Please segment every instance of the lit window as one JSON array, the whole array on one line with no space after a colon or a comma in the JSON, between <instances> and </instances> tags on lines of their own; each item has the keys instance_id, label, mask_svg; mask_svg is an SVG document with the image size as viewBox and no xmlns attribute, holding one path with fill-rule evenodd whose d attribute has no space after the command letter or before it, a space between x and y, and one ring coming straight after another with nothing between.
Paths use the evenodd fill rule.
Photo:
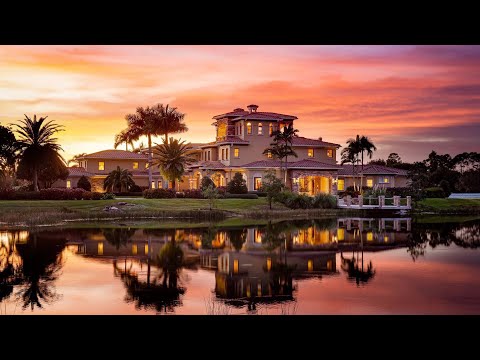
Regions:
<instances>
[{"instance_id":1,"label":"lit window","mask_svg":"<svg viewBox=\"0 0 480 360\"><path fill-rule=\"evenodd\" d=\"M269 159L273 158L273 156L270 150L269 152L268 150L267 154L267 158L271 158Z\"/></svg>"},{"instance_id":2,"label":"lit window","mask_svg":"<svg viewBox=\"0 0 480 360\"><path fill-rule=\"evenodd\" d=\"M103 242L99 242L97 246L97 254L99 255L103 255L103 252L104 246Z\"/></svg>"},{"instance_id":3,"label":"lit window","mask_svg":"<svg viewBox=\"0 0 480 360\"><path fill-rule=\"evenodd\" d=\"M257 296L260 297L262 296L262 287L261 283L258 283L257 286Z\"/></svg>"},{"instance_id":4,"label":"lit window","mask_svg":"<svg viewBox=\"0 0 480 360\"><path fill-rule=\"evenodd\" d=\"M270 123L269 126L269 135L271 136L274 130L273 129L273 123Z\"/></svg>"},{"instance_id":5,"label":"lit window","mask_svg":"<svg viewBox=\"0 0 480 360\"><path fill-rule=\"evenodd\" d=\"M345 183L344 179L338 179L337 188L338 191L344 191L345 189Z\"/></svg>"},{"instance_id":6,"label":"lit window","mask_svg":"<svg viewBox=\"0 0 480 360\"><path fill-rule=\"evenodd\" d=\"M313 148L309 148L308 151L308 157L314 157L314 150Z\"/></svg>"},{"instance_id":7,"label":"lit window","mask_svg":"<svg viewBox=\"0 0 480 360\"><path fill-rule=\"evenodd\" d=\"M132 244L132 253L133 255L137 255L138 251L138 249L137 244Z\"/></svg>"},{"instance_id":8,"label":"lit window","mask_svg":"<svg viewBox=\"0 0 480 360\"><path fill-rule=\"evenodd\" d=\"M388 236L384 236L384 242L388 242L389 240Z\"/></svg>"},{"instance_id":9,"label":"lit window","mask_svg":"<svg viewBox=\"0 0 480 360\"><path fill-rule=\"evenodd\" d=\"M338 228L337 231L337 240L339 241L343 241L345 237L345 232L343 228Z\"/></svg>"},{"instance_id":10,"label":"lit window","mask_svg":"<svg viewBox=\"0 0 480 360\"><path fill-rule=\"evenodd\" d=\"M233 265L233 271L236 275L239 271L239 260L237 259L235 259Z\"/></svg>"},{"instance_id":11,"label":"lit window","mask_svg":"<svg viewBox=\"0 0 480 360\"><path fill-rule=\"evenodd\" d=\"M373 234L372 232L368 232L367 235L367 241L373 241Z\"/></svg>"},{"instance_id":12,"label":"lit window","mask_svg":"<svg viewBox=\"0 0 480 360\"><path fill-rule=\"evenodd\" d=\"M313 260L309 259L307 263L307 267L308 271L313 271Z\"/></svg>"},{"instance_id":13,"label":"lit window","mask_svg":"<svg viewBox=\"0 0 480 360\"><path fill-rule=\"evenodd\" d=\"M271 258L267 258L266 262L267 270L268 271L270 271L272 267L272 260Z\"/></svg>"},{"instance_id":14,"label":"lit window","mask_svg":"<svg viewBox=\"0 0 480 360\"><path fill-rule=\"evenodd\" d=\"M259 190L261 186L262 182L262 178L260 177L254 177L254 190Z\"/></svg>"},{"instance_id":15,"label":"lit window","mask_svg":"<svg viewBox=\"0 0 480 360\"><path fill-rule=\"evenodd\" d=\"M227 161L229 158L229 150L227 147L225 150L226 158Z\"/></svg>"},{"instance_id":16,"label":"lit window","mask_svg":"<svg viewBox=\"0 0 480 360\"><path fill-rule=\"evenodd\" d=\"M332 271L333 267L333 261L331 260L327 260L327 264L325 265L327 265L327 269L328 271Z\"/></svg>"},{"instance_id":17,"label":"lit window","mask_svg":"<svg viewBox=\"0 0 480 360\"><path fill-rule=\"evenodd\" d=\"M252 134L252 125L249 121L249 123L247 123L247 134L250 135Z\"/></svg>"},{"instance_id":18,"label":"lit window","mask_svg":"<svg viewBox=\"0 0 480 360\"><path fill-rule=\"evenodd\" d=\"M239 157L239 148L235 148L234 151L234 157L237 158Z\"/></svg>"},{"instance_id":19,"label":"lit window","mask_svg":"<svg viewBox=\"0 0 480 360\"><path fill-rule=\"evenodd\" d=\"M262 241L262 237L260 231L257 229L255 229L255 234L254 239L255 237L255 243L261 243Z\"/></svg>"},{"instance_id":20,"label":"lit window","mask_svg":"<svg viewBox=\"0 0 480 360\"><path fill-rule=\"evenodd\" d=\"M137 162L133 162L133 169L138 169L139 167L139 163Z\"/></svg>"},{"instance_id":21,"label":"lit window","mask_svg":"<svg viewBox=\"0 0 480 360\"><path fill-rule=\"evenodd\" d=\"M251 297L251 287L249 283L247 286L246 292L246 296L248 297Z\"/></svg>"},{"instance_id":22,"label":"lit window","mask_svg":"<svg viewBox=\"0 0 480 360\"><path fill-rule=\"evenodd\" d=\"M152 181L151 184L151 188L154 189L155 189L155 181Z\"/></svg>"},{"instance_id":23,"label":"lit window","mask_svg":"<svg viewBox=\"0 0 480 360\"><path fill-rule=\"evenodd\" d=\"M98 170L103 171L105 170L105 164L102 160L101 162L98 162Z\"/></svg>"},{"instance_id":24,"label":"lit window","mask_svg":"<svg viewBox=\"0 0 480 360\"><path fill-rule=\"evenodd\" d=\"M389 183L389 179L390 178L386 177L384 178L383 179L384 184L385 183Z\"/></svg>"},{"instance_id":25,"label":"lit window","mask_svg":"<svg viewBox=\"0 0 480 360\"><path fill-rule=\"evenodd\" d=\"M332 158L333 156L333 150L332 149L328 149L327 152L327 157L328 157Z\"/></svg>"},{"instance_id":26,"label":"lit window","mask_svg":"<svg viewBox=\"0 0 480 360\"><path fill-rule=\"evenodd\" d=\"M157 188L160 189L162 188L162 182L160 179L157 183Z\"/></svg>"},{"instance_id":27,"label":"lit window","mask_svg":"<svg viewBox=\"0 0 480 360\"><path fill-rule=\"evenodd\" d=\"M145 254L146 255L150 254L149 253L149 248L148 244L145 244L144 248Z\"/></svg>"},{"instance_id":28,"label":"lit window","mask_svg":"<svg viewBox=\"0 0 480 360\"><path fill-rule=\"evenodd\" d=\"M367 187L373 187L373 179L367 179Z\"/></svg>"},{"instance_id":29,"label":"lit window","mask_svg":"<svg viewBox=\"0 0 480 360\"><path fill-rule=\"evenodd\" d=\"M66 185L66 186L69 190L71 187L71 181L69 180L67 180Z\"/></svg>"},{"instance_id":30,"label":"lit window","mask_svg":"<svg viewBox=\"0 0 480 360\"><path fill-rule=\"evenodd\" d=\"M262 123L259 123L258 126L258 135L263 135L263 127Z\"/></svg>"}]
</instances>

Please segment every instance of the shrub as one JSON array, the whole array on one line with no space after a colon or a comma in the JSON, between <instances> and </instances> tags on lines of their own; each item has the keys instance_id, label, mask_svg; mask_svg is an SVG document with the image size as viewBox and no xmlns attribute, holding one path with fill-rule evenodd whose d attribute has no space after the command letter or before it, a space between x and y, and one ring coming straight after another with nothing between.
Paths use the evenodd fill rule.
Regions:
<instances>
[{"instance_id":1,"label":"shrub","mask_svg":"<svg viewBox=\"0 0 480 360\"><path fill-rule=\"evenodd\" d=\"M440 181L439 185L443 190L445 197L447 197L451 194L450 183L446 180L444 179Z\"/></svg>"},{"instance_id":2,"label":"shrub","mask_svg":"<svg viewBox=\"0 0 480 360\"><path fill-rule=\"evenodd\" d=\"M227 193L225 196L225 198L236 199L258 199L258 195L256 194L231 194Z\"/></svg>"},{"instance_id":3,"label":"shrub","mask_svg":"<svg viewBox=\"0 0 480 360\"><path fill-rule=\"evenodd\" d=\"M226 192L226 187L224 186L219 186L218 188L217 186L218 193L220 198L225 198L227 191Z\"/></svg>"},{"instance_id":4,"label":"shrub","mask_svg":"<svg viewBox=\"0 0 480 360\"><path fill-rule=\"evenodd\" d=\"M218 189L215 188L211 185L206 188L206 189L202 191L203 196L207 199L209 200L209 207L211 211L214 206L215 208L215 200L219 198L219 194Z\"/></svg>"},{"instance_id":5,"label":"shrub","mask_svg":"<svg viewBox=\"0 0 480 360\"><path fill-rule=\"evenodd\" d=\"M149 187L141 187L135 184L131 186L129 190L130 193L141 193L147 188Z\"/></svg>"},{"instance_id":6,"label":"shrub","mask_svg":"<svg viewBox=\"0 0 480 360\"><path fill-rule=\"evenodd\" d=\"M328 194L317 194L312 200L312 206L313 208L326 209L332 209L337 207L337 201L336 197Z\"/></svg>"},{"instance_id":7,"label":"shrub","mask_svg":"<svg viewBox=\"0 0 480 360\"><path fill-rule=\"evenodd\" d=\"M115 199L115 194L111 193L104 193L101 198L101 200L106 200Z\"/></svg>"},{"instance_id":8,"label":"shrub","mask_svg":"<svg viewBox=\"0 0 480 360\"><path fill-rule=\"evenodd\" d=\"M99 192L92 192L92 200L101 200L103 196L103 194Z\"/></svg>"},{"instance_id":9,"label":"shrub","mask_svg":"<svg viewBox=\"0 0 480 360\"><path fill-rule=\"evenodd\" d=\"M206 176L204 177L203 177L201 182L200 189L203 191L209 187L210 186L212 186L214 188L216 187L213 181L210 177Z\"/></svg>"},{"instance_id":10,"label":"shrub","mask_svg":"<svg viewBox=\"0 0 480 360\"><path fill-rule=\"evenodd\" d=\"M246 194L248 193L248 189L246 184L246 180L243 177L241 173L237 172L236 172L233 178L227 185L227 193L234 194Z\"/></svg>"},{"instance_id":11,"label":"shrub","mask_svg":"<svg viewBox=\"0 0 480 360\"><path fill-rule=\"evenodd\" d=\"M251 194L255 194L259 197L267 197L267 192L259 191L250 191L247 193Z\"/></svg>"},{"instance_id":12,"label":"shrub","mask_svg":"<svg viewBox=\"0 0 480 360\"><path fill-rule=\"evenodd\" d=\"M79 188L73 189L57 189L43 189L38 192L28 191L14 191L10 190L6 191L0 191L0 200L82 200L97 200L101 199L103 194L94 192L88 192L84 190Z\"/></svg>"},{"instance_id":13,"label":"shrub","mask_svg":"<svg viewBox=\"0 0 480 360\"><path fill-rule=\"evenodd\" d=\"M308 209L312 208L312 198L306 195L294 194L294 195L287 199L286 203L285 204L286 206L292 209Z\"/></svg>"},{"instance_id":14,"label":"shrub","mask_svg":"<svg viewBox=\"0 0 480 360\"><path fill-rule=\"evenodd\" d=\"M184 196L185 198L202 199L204 198L201 190L199 189L190 189L184 191ZM177 196L178 198L178 193Z\"/></svg>"},{"instance_id":15,"label":"shrub","mask_svg":"<svg viewBox=\"0 0 480 360\"><path fill-rule=\"evenodd\" d=\"M360 196L360 192L352 189L347 189L346 191L342 191L337 193L340 198L346 197L346 196L350 195L352 197L358 197L359 194Z\"/></svg>"},{"instance_id":16,"label":"shrub","mask_svg":"<svg viewBox=\"0 0 480 360\"><path fill-rule=\"evenodd\" d=\"M128 197L143 196L143 193L141 192L134 192L131 191L127 192L119 192L114 194L117 196L124 197Z\"/></svg>"},{"instance_id":17,"label":"shrub","mask_svg":"<svg viewBox=\"0 0 480 360\"><path fill-rule=\"evenodd\" d=\"M445 194L443 189L440 187L433 187L429 188L425 188L423 191L423 193L424 197L429 198L445 198Z\"/></svg>"},{"instance_id":18,"label":"shrub","mask_svg":"<svg viewBox=\"0 0 480 360\"><path fill-rule=\"evenodd\" d=\"M77 184L77 188L80 188L85 190L86 191L91 191L91 184L89 180L88 180L86 176L81 176L78 181Z\"/></svg>"},{"instance_id":19,"label":"shrub","mask_svg":"<svg viewBox=\"0 0 480 360\"><path fill-rule=\"evenodd\" d=\"M176 194L174 190L170 189L146 189L148 190L144 190L143 194L144 198L151 199L173 198L175 198Z\"/></svg>"}]
</instances>

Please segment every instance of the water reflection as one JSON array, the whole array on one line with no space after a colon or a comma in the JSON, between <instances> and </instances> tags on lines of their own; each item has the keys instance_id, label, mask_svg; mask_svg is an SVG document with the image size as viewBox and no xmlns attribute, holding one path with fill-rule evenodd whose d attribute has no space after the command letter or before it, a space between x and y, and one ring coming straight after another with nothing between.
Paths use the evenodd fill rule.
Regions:
<instances>
[{"instance_id":1,"label":"water reflection","mask_svg":"<svg viewBox=\"0 0 480 360\"><path fill-rule=\"evenodd\" d=\"M76 258L103 264L113 264L113 280L123 285L123 301L139 311L162 313L172 313L185 306L184 300L197 273L209 274L213 277L208 285L213 297L205 300L206 313L228 313L232 312L259 313L272 309L282 313L296 313L303 282L320 285L327 280L342 281L353 289L376 283L382 268L371 255L393 249L402 249L416 262L435 247L456 245L461 248L477 248L480 244L480 220L458 223L435 223L405 218L334 218L297 221L269 222L254 226L218 226L214 224L188 228L156 229L141 229L127 226L114 228L92 229L71 229L44 231L0 231L0 303L10 302L22 309L33 311L53 307L61 299L68 302L55 288L69 253Z\"/></svg>"}]
</instances>

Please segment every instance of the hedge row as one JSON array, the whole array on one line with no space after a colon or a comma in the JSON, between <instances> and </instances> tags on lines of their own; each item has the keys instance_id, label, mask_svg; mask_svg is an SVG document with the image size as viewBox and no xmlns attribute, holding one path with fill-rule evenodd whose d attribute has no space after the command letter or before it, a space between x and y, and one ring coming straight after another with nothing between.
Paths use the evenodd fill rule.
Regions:
<instances>
[{"instance_id":1,"label":"hedge row","mask_svg":"<svg viewBox=\"0 0 480 360\"><path fill-rule=\"evenodd\" d=\"M307 195L299 194L288 191L285 191L277 195L276 201L282 203L286 206L291 209L331 209L336 208L337 204L336 197L331 195L325 194L319 194L314 197L311 197Z\"/></svg>"},{"instance_id":2,"label":"hedge row","mask_svg":"<svg viewBox=\"0 0 480 360\"><path fill-rule=\"evenodd\" d=\"M37 192L31 191L20 191L6 190L0 191L0 200L99 200L103 199L105 195L101 193L97 192L92 192L86 191L80 188L72 189L43 189Z\"/></svg>"}]
</instances>

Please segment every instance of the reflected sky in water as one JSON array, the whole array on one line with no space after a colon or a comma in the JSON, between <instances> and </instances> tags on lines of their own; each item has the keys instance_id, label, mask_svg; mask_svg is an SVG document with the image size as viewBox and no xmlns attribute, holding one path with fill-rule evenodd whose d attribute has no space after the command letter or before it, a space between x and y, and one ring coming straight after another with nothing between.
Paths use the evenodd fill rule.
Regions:
<instances>
[{"instance_id":1,"label":"reflected sky in water","mask_svg":"<svg viewBox=\"0 0 480 360\"><path fill-rule=\"evenodd\" d=\"M476 314L480 313L480 256L477 248L480 244L480 220L388 218L334 218L303 221L271 222L253 226L231 226L219 224L188 224L169 229L155 228L151 223L148 229L125 225L115 228L56 229L21 231L0 231L0 314Z\"/></svg>"}]
</instances>

